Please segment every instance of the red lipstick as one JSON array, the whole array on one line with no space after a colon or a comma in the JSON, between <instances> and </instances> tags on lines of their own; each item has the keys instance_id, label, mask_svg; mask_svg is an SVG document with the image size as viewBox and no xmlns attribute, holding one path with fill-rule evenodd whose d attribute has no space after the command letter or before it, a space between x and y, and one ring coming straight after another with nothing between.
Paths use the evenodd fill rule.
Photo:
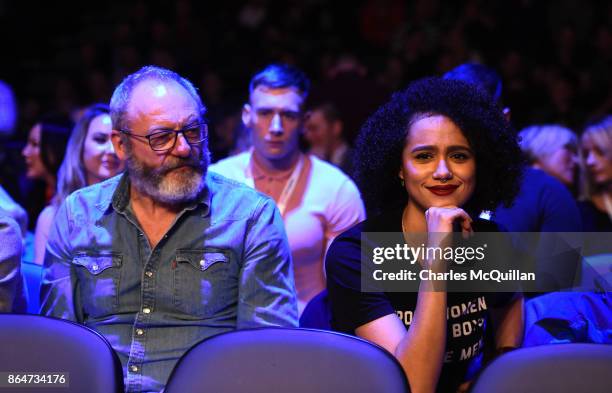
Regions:
<instances>
[{"instance_id":1,"label":"red lipstick","mask_svg":"<svg viewBox=\"0 0 612 393\"><path fill-rule=\"evenodd\" d=\"M427 187L429 191L430 191L436 195L440 196L444 196L452 194L459 186L457 185L439 185L435 186Z\"/></svg>"}]
</instances>

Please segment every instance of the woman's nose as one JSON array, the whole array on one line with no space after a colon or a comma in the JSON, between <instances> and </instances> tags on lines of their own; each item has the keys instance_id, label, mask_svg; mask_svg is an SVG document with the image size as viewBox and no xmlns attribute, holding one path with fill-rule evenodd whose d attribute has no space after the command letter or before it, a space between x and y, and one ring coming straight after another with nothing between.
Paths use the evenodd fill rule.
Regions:
<instances>
[{"instance_id":1,"label":"woman's nose","mask_svg":"<svg viewBox=\"0 0 612 393\"><path fill-rule=\"evenodd\" d=\"M433 178L438 180L439 179L449 179L452 175L448 167L447 163L445 159L441 159L438 163L435 171L433 175Z\"/></svg>"},{"instance_id":2,"label":"woman's nose","mask_svg":"<svg viewBox=\"0 0 612 393\"><path fill-rule=\"evenodd\" d=\"M596 160L592 151L589 151L586 158L586 162L587 166L593 166L596 164Z\"/></svg>"}]
</instances>

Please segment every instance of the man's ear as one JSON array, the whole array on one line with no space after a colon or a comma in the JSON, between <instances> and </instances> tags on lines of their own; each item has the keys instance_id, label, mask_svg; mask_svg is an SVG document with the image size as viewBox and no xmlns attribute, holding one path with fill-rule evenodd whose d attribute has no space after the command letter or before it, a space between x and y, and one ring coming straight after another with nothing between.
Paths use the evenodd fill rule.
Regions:
<instances>
[{"instance_id":1,"label":"man's ear","mask_svg":"<svg viewBox=\"0 0 612 393\"><path fill-rule=\"evenodd\" d=\"M251 123L252 109L249 103L243 105L242 112L242 121L244 125L244 126L248 126Z\"/></svg>"},{"instance_id":2,"label":"man's ear","mask_svg":"<svg viewBox=\"0 0 612 393\"><path fill-rule=\"evenodd\" d=\"M111 141L113 145L114 150L117 156L121 161L125 160L127 154L124 141L123 141L121 137L121 133L117 130L113 129L111 133Z\"/></svg>"}]
</instances>

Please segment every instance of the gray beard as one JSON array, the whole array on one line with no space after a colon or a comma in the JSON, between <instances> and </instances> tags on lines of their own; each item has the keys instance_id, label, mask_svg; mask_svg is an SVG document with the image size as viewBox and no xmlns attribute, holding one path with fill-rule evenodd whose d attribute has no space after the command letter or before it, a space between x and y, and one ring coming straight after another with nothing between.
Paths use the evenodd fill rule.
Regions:
<instances>
[{"instance_id":1,"label":"gray beard","mask_svg":"<svg viewBox=\"0 0 612 393\"><path fill-rule=\"evenodd\" d=\"M194 201L198 198L205 187L205 177L210 160L210 156L206 144L200 147L199 158L191 157L184 159L169 157L163 165L156 168L148 166L134 156L129 148L126 160L126 167L132 185L140 192L160 203L173 206L189 203ZM188 170L182 169L178 172L171 173L176 169L187 166Z\"/></svg>"}]
</instances>

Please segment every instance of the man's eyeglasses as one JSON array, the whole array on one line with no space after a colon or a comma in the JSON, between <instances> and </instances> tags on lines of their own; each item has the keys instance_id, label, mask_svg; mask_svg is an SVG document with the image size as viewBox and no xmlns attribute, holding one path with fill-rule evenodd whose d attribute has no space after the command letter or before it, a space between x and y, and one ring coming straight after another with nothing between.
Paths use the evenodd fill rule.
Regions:
<instances>
[{"instance_id":1,"label":"man's eyeglasses","mask_svg":"<svg viewBox=\"0 0 612 393\"><path fill-rule=\"evenodd\" d=\"M191 145L198 145L205 141L207 136L207 124L203 122L191 124L179 130L175 130L162 128L152 130L146 135L138 135L129 130L119 130L120 132L130 136L147 139L152 150L157 151L168 151L173 149L176 143L179 132L182 133L187 142Z\"/></svg>"}]
</instances>

